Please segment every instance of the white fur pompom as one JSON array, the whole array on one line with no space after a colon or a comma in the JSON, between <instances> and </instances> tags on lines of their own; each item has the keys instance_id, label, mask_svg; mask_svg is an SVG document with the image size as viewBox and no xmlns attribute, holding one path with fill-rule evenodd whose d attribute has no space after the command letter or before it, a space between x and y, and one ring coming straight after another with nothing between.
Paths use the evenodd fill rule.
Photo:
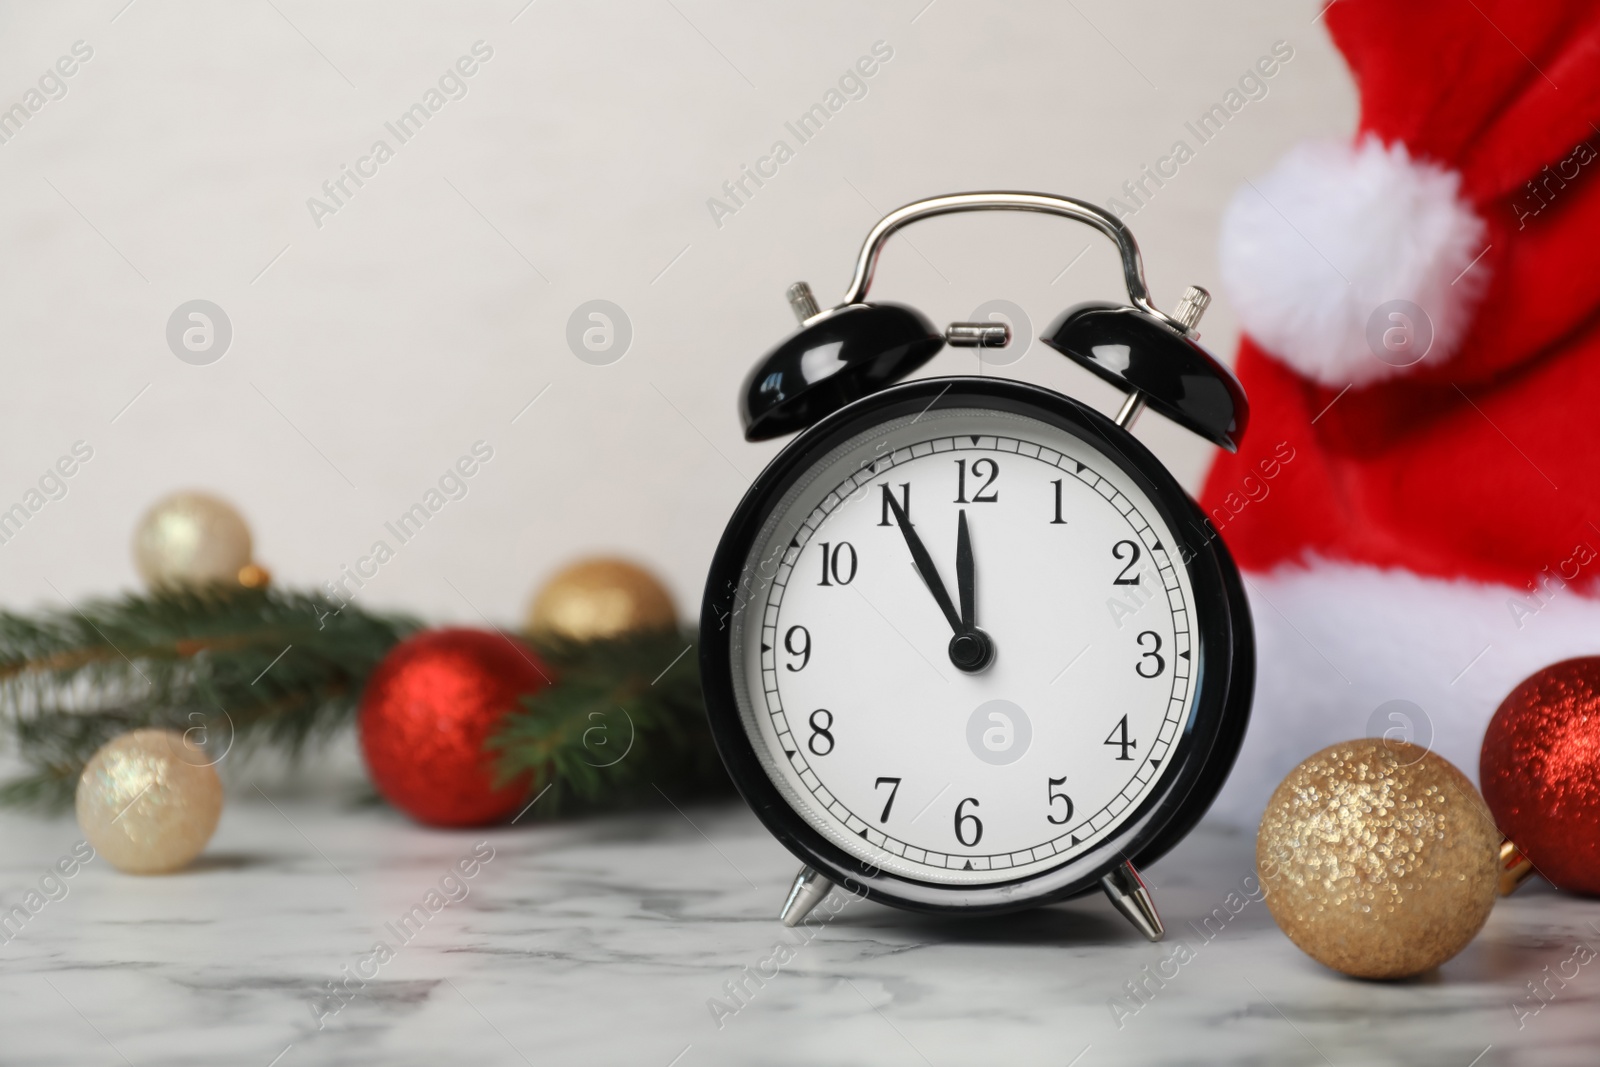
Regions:
<instances>
[{"instance_id":1,"label":"white fur pompom","mask_svg":"<svg viewBox=\"0 0 1600 1067\"><path fill-rule=\"evenodd\" d=\"M1483 262L1473 263L1485 249L1486 226L1460 194L1460 174L1412 157L1401 142L1387 147L1371 136L1356 144L1313 142L1293 148L1270 173L1238 191L1223 216L1219 253L1222 279L1245 331L1272 354L1303 375L1327 386L1361 385L1396 375L1424 360L1432 365L1451 356L1461 341L1488 276ZM1427 312L1424 322L1402 309L1377 310L1392 301L1408 301Z\"/></svg>"}]
</instances>

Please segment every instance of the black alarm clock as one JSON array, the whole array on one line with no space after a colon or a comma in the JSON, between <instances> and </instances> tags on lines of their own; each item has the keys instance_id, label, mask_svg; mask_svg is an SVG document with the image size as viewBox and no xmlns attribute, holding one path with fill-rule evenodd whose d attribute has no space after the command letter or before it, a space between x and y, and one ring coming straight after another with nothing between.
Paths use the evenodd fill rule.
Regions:
<instances>
[{"instance_id":1,"label":"black alarm clock","mask_svg":"<svg viewBox=\"0 0 1600 1067\"><path fill-rule=\"evenodd\" d=\"M1170 316L1150 303L1135 238L1116 218L1088 202L1032 193L969 193L917 201L885 216L868 235L843 301L821 311L803 282L788 292L802 327L758 362L739 396L746 437L752 441L803 430L760 474L731 517L711 567L701 615L701 674L712 734L733 781L760 819L803 863L779 917L794 926L834 885L909 910L985 914L1036 906L1100 888L1149 939L1164 929L1139 872L1191 831L1221 788L1244 738L1254 683L1253 632L1236 566L1196 503L1128 428L1146 405L1218 446L1233 451L1247 424L1247 401L1234 375L1196 342L1195 326L1210 297L1191 287ZM895 385L946 345L1001 347L1011 340L1005 323L953 323L942 333L913 308L865 300L879 252L889 235L916 219L977 209L1039 211L1088 223L1115 241L1121 256L1129 303L1085 302L1059 315L1041 340L1128 394L1115 419L1055 391L996 377L943 377Z\"/></svg>"}]
</instances>

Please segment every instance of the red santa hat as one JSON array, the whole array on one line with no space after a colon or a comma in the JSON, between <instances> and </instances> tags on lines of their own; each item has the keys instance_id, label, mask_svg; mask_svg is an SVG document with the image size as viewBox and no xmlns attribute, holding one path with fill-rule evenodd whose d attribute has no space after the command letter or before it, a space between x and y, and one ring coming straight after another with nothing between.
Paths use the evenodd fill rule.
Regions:
<instances>
[{"instance_id":1,"label":"red santa hat","mask_svg":"<svg viewBox=\"0 0 1600 1067\"><path fill-rule=\"evenodd\" d=\"M1573 654L1600 654L1600 442L1600 269L1600 7L1591 2L1336 0L1325 19L1361 90L1361 127L1348 142L1305 144L1241 189L1224 216L1220 255L1224 287L1245 329L1236 368L1252 402L1252 429L1238 455L1221 457L1206 481L1201 502L1246 573L1258 628L1260 673L1252 734L1222 806L1232 814L1251 817L1284 772L1321 745L1376 731L1409 734L1473 773L1484 726L1501 698L1527 673Z\"/></svg>"}]
</instances>

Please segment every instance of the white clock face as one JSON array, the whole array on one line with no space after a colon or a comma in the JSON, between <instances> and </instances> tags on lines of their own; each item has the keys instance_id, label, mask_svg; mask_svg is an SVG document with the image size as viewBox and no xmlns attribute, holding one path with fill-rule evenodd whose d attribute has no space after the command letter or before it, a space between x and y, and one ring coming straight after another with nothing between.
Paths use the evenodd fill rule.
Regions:
<instances>
[{"instance_id":1,"label":"white clock face","mask_svg":"<svg viewBox=\"0 0 1600 1067\"><path fill-rule=\"evenodd\" d=\"M745 729L767 774L786 801L814 828L851 855L904 878L959 887L1011 881L1061 866L1115 834L1167 772L1193 700L1195 650L1194 594L1171 532L1135 481L1099 451L1058 427L1010 412L960 408L890 421L832 451L786 493L762 526L745 567L754 580L733 623L734 690ZM972 673L952 661L951 639L974 625L992 641L992 663ZM888 494L903 513L937 574L926 582ZM971 560L971 604L958 577L958 539L964 514ZM933 586L942 586L951 611L942 608Z\"/></svg>"}]
</instances>

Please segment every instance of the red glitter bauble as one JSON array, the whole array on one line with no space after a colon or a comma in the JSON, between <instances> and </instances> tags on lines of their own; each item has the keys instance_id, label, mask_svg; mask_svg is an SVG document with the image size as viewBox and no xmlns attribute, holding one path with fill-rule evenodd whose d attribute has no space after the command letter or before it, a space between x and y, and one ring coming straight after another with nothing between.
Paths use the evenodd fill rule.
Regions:
<instances>
[{"instance_id":1,"label":"red glitter bauble","mask_svg":"<svg viewBox=\"0 0 1600 1067\"><path fill-rule=\"evenodd\" d=\"M1600 896L1600 656L1561 661L1536 673L1517 686L1498 708L1485 734L1479 761L1483 795L1501 830L1545 878L1563 890Z\"/></svg>"},{"instance_id":2,"label":"red glitter bauble","mask_svg":"<svg viewBox=\"0 0 1600 1067\"><path fill-rule=\"evenodd\" d=\"M438 826L472 826L496 821L511 813L525 797L526 780L495 788L492 757L485 749L486 740L522 694L535 692L548 684L548 671L522 642L497 633L468 629L442 629L416 635L397 645L370 676L359 710L360 743L368 770L378 791L392 804L420 822Z\"/></svg>"}]
</instances>

